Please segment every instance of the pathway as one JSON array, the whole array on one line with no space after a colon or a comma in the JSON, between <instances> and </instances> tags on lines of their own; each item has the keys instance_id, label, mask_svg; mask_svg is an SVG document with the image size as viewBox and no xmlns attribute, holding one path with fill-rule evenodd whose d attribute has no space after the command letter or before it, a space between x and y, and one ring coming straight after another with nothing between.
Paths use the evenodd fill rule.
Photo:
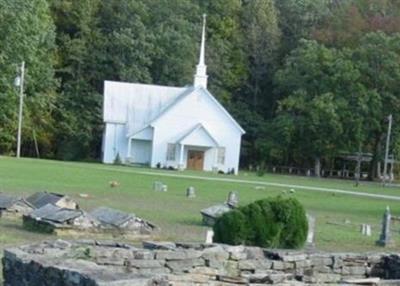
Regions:
<instances>
[{"instance_id":1,"label":"pathway","mask_svg":"<svg viewBox=\"0 0 400 286\"><path fill-rule=\"evenodd\" d=\"M160 172L148 171L131 170L127 169L126 170L113 168L97 168L104 170L118 172L123 172L139 174L144 175L169 177L190 179L210 181L221 182L226 182L235 183L256 185L263 186L272 186L277 187L298 189L305 190L309 190L323 192L336 193L364 197L400 201L400 196L367 193L338 189L320 187L299 185L278 183L271 182L230 178L206 177L193 175L177 174Z\"/></svg>"}]
</instances>

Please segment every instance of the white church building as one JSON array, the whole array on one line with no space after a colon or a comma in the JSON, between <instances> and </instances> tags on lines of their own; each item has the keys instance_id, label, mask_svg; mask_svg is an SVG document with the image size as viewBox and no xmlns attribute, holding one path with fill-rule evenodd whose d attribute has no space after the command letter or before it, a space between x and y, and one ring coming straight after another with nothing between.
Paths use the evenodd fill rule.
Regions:
<instances>
[{"instance_id":1,"label":"white church building","mask_svg":"<svg viewBox=\"0 0 400 286\"><path fill-rule=\"evenodd\" d=\"M130 164L141 164L153 167L173 167L181 170L187 169L211 171L238 172L241 141L241 137L245 132L235 120L207 89L207 78L205 60L205 17L204 17L200 55L194 78L194 85L186 87L174 87L110 81L104 81L104 94L103 117L105 126L102 149L104 163L114 163L118 156L123 163Z\"/></svg>"}]
</instances>

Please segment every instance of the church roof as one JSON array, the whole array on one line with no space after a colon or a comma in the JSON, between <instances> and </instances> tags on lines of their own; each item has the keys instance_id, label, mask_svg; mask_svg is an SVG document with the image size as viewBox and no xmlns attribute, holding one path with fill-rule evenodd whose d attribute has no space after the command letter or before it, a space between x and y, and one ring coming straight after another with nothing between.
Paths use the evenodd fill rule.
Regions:
<instances>
[{"instance_id":1,"label":"church roof","mask_svg":"<svg viewBox=\"0 0 400 286\"><path fill-rule=\"evenodd\" d=\"M163 115L167 114L170 110L186 97L190 95L194 92L197 91L201 91L212 100L215 104L221 111L221 112L227 116L230 120L240 131L243 135L245 132L244 130L239 124L229 113L220 103L206 88L202 87L194 88L192 86L192 88L183 93L173 102L158 115L150 124L151 125L163 117Z\"/></svg>"},{"instance_id":2,"label":"church roof","mask_svg":"<svg viewBox=\"0 0 400 286\"><path fill-rule=\"evenodd\" d=\"M127 134L133 134L148 126L150 122L154 120L158 116L180 96L192 88L190 87L170 87L166 86L131 83L111 81L105 81L104 86L103 118L105 122L127 124L128 127Z\"/></svg>"}]
</instances>

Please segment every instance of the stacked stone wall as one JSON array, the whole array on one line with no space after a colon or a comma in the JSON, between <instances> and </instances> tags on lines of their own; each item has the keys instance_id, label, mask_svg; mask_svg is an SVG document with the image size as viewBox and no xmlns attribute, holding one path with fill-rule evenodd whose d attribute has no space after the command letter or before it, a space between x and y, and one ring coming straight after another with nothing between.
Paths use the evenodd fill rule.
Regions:
<instances>
[{"instance_id":1,"label":"stacked stone wall","mask_svg":"<svg viewBox=\"0 0 400 286\"><path fill-rule=\"evenodd\" d=\"M394 279L400 279L400 257L396 254L312 253L264 249L256 247L232 246L217 244L198 244L146 242L140 248L124 244L90 241L78 241L72 242L57 240L5 250L3 259L5 286L34 286L45 285L85 286L162 285L260 285L265 284L288 285L354 284L362 282L385 283L386 279L391 279L391 286Z\"/></svg>"}]
</instances>

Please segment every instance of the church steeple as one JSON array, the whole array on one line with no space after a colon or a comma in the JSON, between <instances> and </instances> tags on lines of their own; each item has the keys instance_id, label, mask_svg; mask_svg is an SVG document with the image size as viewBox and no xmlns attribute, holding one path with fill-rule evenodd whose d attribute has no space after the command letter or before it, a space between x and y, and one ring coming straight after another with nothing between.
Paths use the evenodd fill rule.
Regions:
<instances>
[{"instance_id":1,"label":"church steeple","mask_svg":"<svg viewBox=\"0 0 400 286\"><path fill-rule=\"evenodd\" d=\"M203 14L203 23L202 34L200 51L199 62L197 66L196 67L196 73L194 77L194 87L200 87L207 88L207 79L208 77L206 73L207 67L205 64L205 34L206 18L206 14Z\"/></svg>"}]
</instances>

